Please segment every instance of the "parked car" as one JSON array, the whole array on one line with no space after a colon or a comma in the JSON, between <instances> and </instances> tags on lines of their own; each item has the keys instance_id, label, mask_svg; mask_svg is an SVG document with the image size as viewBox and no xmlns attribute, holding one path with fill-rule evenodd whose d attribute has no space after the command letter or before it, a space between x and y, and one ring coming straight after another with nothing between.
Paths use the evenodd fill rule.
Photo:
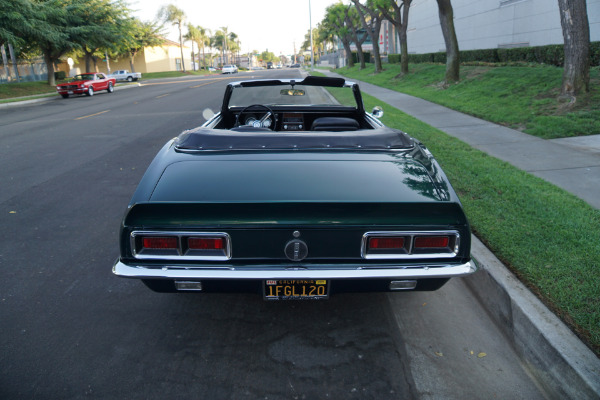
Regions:
<instances>
[{"instance_id":1,"label":"parked car","mask_svg":"<svg viewBox=\"0 0 600 400\"><path fill-rule=\"evenodd\" d=\"M236 65L224 65L222 69L222 74L230 74L237 73L238 71L238 69Z\"/></svg>"},{"instance_id":2,"label":"parked car","mask_svg":"<svg viewBox=\"0 0 600 400\"><path fill-rule=\"evenodd\" d=\"M290 68L299 68L302 66L298 63L297 63L290 65Z\"/></svg>"},{"instance_id":3,"label":"parked car","mask_svg":"<svg viewBox=\"0 0 600 400\"><path fill-rule=\"evenodd\" d=\"M267 62L267 69L274 69L274 67L273 62Z\"/></svg>"},{"instance_id":4,"label":"parked car","mask_svg":"<svg viewBox=\"0 0 600 400\"><path fill-rule=\"evenodd\" d=\"M426 146L402 131L384 126L378 119L383 113L379 107L369 114L365 111L358 85L340 78L309 77L303 79L251 80L227 84L221 111L199 127L185 131L167 143L153 160L132 197L121 225L120 236L120 255L113 267L113 273L121 277L140 279L151 289L160 292L255 292L267 300L324 299L338 292L437 290L451 278L474 273L476 265L470 254L471 231L460 202L448 179Z\"/></svg>"},{"instance_id":5,"label":"parked car","mask_svg":"<svg viewBox=\"0 0 600 400\"><path fill-rule=\"evenodd\" d=\"M118 81L127 81L129 82L136 81L142 78L142 74L137 72L130 72L127 70L117 70L112 73L109 77L113 77Z\"/></svg>"},{"instance_id":6,"label":"parked car","mask_svg":"<svg viewBox=\"0 0 600 400\"><path fill-rule=\"evenodd\" d=\"M56 86L57 91L63 98L67 98L73 94L85 94L89 96L93 96L95 92L105 90L109 93L113 93L116 82L115 78L105 76L103 73L85 73L76 75L68 82Z\"/></svg>"}]
</instances>

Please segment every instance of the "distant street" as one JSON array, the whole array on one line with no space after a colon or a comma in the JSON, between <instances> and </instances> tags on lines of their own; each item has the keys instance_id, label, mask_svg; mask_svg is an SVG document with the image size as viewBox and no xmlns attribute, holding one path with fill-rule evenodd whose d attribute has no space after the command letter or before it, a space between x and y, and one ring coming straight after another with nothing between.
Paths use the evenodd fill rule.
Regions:
<instances>
[{"instance_id":1,"label":"distant street","mask_svg":"<svg viewBox=\"0 0 600 400\"><path fill-rule=\"evenodd\" d=\"M266 302L258 295L159 294L150 291L141 282L113 277L111 267L118 254L118 230L125 208L142 175L158 150L183 130L203 124L202 110L209 108L218 113L227 82L252 78L301 77L297 68L211 76L142 81L142 86L97 94L0 109L0 399L414 399L545 399L502 335L459 278L436 292L385 294L343 294L321 302Z\"/></svg>"}]
</instances>

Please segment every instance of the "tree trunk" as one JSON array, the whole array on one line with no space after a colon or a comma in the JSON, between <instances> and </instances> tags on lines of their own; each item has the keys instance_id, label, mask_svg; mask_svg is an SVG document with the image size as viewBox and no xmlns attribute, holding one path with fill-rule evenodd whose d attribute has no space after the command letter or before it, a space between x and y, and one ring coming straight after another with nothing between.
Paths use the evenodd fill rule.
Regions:
<instances>
[{"instance_id":1,"label":"tree trunk","mask_svg":"<svg viewBox=\"0 0 600 400\"><path fill-rule=\"evenodd\" d=\"M342 43L344 47L347 57L347 64L350 68L354 67L354 61L351 50L349 40L346 38L342 38Z\"/></svg>"},{"instance_id":2,"label":"tree trunk","mask_svg":"<svg viewBox=\"0 0 600 400\"><path fill-rule=\"evenodd\" d=\"M345 13L345 21L347 26L351 33L352 38L355 44L357 49L357 53L360 65L361 70L366 68L364 56L362 49L362 44L365 40L366 36L359 40L356 30L357 30L352 21L349 15L349 8L346 8ZM352 55L350 52L350 58Z\"/></svg>"},{"instance_id":3,"label":"tree trunk","mask_svg":"<svg viewBox=\"0 0 600 400\"><path fill-rule=\"evenodd\" d=\"M586 0L558 0L559 7L564 40L564 69L561 90L561 95L568 96L575 96L581 93L589 92L590 88L590 41L589 24L586 4Z\"/></svg>"},{"instance_id":4,"label":"tree trunk","mask_svg":"<svg viewBox=\"0 0 600 400\"><path fill-rule=\"evenodd\" d=\"M355 41L357 48L358 59L360 66L360 68L361 70L366 68L366 63L364 55L364 53L362 50L362 44L356 41Z\"/></svg>"},{"instance_id":5,"label":"tree trunk","mask_svg":"<svg viewBox=\"0 0 600 400\"><path fill-rule=\"evenodd\" d=\"M192 60L192 65L193 71L196 71L195 52L194 54L194 42L192 39L192 50L191 54Z\"/></svg>"},{"instance_id":6,"label":"tree trunk","mask_svg":"<svg viewBox=\"0 0 600 400\"><path fill-rule=\"evenodd\" d=\"M360 17L361 22L363 27L367 32L371 38L373 49L375 64L375 73L380 73L382 70L382 66L379 51L379 37L382 19L381 14L370 9L361 4L359 0L352 0L355 5ZM370 17L370 21L367 25L365 13L368 13Z\"/></svg>"},{"instance_id":7,"label":"tree trunk","mask_svg":"<svg viewBox=\"0 0 600 400\"><path fill-rule=\"evenodd\" d=\"M181 24L179 24L179 40L180 44L181 60L182 69L184 73L186 72L185 67L184 59L183 46L183 41L182 37Z\"/></svg>"},{"instance_id":8,"label":"tree trunk","mask_svg":"<svg viewBox=\"0 0 600 400\"><path fill-rule=\"evenodd\" d=\"M92 54L88 51L85 48L84 51L84 55L86 72L88 73L91 72L91 58Z\"/></svg>"},{"instance_id":9,"label":"tree trunk","mask_svg":"<svg viewBox=\"0 0 600 400\"><path fill-rule=\"evenodd\" d=\"M373 42L373 48L375 64L375 73L379 73L382 72L382 65L379 47L379 37L381 29L382 20L379 16L374 24L373 32L371 34L371 38Z\"/></svg>"},{"instance_id":10,"label":"tree trunk","mask_svg":"<svg viewBox=\"0 0 600 400\"><path fill-rule=\"evenodd\" d=\"M9 52L10 54L13 66L14 72L17 82L21 81L18 69L18 61L15 55L14 50L11 43L8 43Z\"/></svg>"},{"instance_id":11,"label":"tree trunk","mask_svg":"<svg viewBox=\"0 0 600 400\"><path fill-rule=\"evenodd\" d=\"M453 18L453 9L450 0L437 0L439 11L439 15L441 27L445 42L447 58L445 79L446 83L455 82L459 81L459 73L460 65L458 41L456 35Z\"/></svg>"},{"instance_id":12,"label":"tree trunk","mask_svg":"<svg viewBox=\"0 0 600 400\"><path fill-rule=\"evenodd\" d=\"M399 35L400 41L401 65L401 72L399 76L405 75L409 73L408 64L408 56L407 33L408 19L409 11L412 0L402 0L400 5L393 1L390 2L393 9L393 15L391 15L387 6L379 8L380 12L383 14L384 18L391 22L394 26Z\"/></svg>"},{"instance_id":13,"label":"tree trunk","mask_svg":"<svg viewBox=\"0 0 600 400\"><path fill-rule=\"evenodd\" d=\"M9 81L10 79L10 70L8 65L8 61L4 44L0 45L0 50L2 57L4 68L4 69L6 76L6 80Z\"/></svg>"},{"instance_id":14,"label":"tree trunk","mask_svg":"<svg viewBox=\"0 0 600 400\"><path fill-rule=\"evenodd\" d=\"M48 85L53 86L57 85L56 84L54 73L55 71L54 66L54 62L47 51L43 51L44 59L47 67L48 75Z\"/></svg>"},{"instance_id":15,"label":"tree trunk","mask_svg":"<svg viewBox=\"0 0 600 400\"><path fill-rule=\"evenodd\" d=\"M362 50L362 43L364 42L364 38L363 40L359 40L358 37L354 29L353 34L353 39L357 49L358 60L360 65L359 69L361 69L361 70L366 68L366 65L363 51Z\"/></svg>"},{"instance_id":16,"label":"tree trunk","mask_svg":"<svg viewBox=\"0 0 600 400\"><path fill-rule=\"evenodd\" d=\"M130 70L131 72L135 72L134 65L134 58L136 54L137 53L131 52L128 54L130 55L129 59L130 65Z\"/></svg>"},{"instance_id":17,"label":"tree trunk","mask_svg":"<svg viewBox=\"0 0 600 400\"><path fill-rule=\"evenodd\" d=\"M411 1L404 1L403 10L402 27L401 25L400 34L401 60L401 74L409 74L409 61L407 39L407 34L408 20L410 5Z\"/></svg>"}]
</instances>

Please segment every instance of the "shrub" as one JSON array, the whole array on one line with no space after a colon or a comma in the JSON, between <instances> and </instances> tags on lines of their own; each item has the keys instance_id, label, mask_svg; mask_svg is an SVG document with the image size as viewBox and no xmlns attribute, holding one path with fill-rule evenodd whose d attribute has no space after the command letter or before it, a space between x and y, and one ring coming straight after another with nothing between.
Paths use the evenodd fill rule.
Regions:
<instances>
[{"instance_id":1,"label":"shrub","mask_svg":"<svg viewBox=\"0 0 600 400\"><path fill-rule=\"evenodd\" d=\"M393 64L396 63L400 63L401 59L401 55L399 54L389 54L388 57L388 62Z\"/></svg>"},{"instance_id":2,"label":"shrub","mask_svg":"<svg viewBox=\"0 0 600 400\"><path fill-rule=\"evenodd\" d=\"M365 63L370 63L371 61L371 52L365 51L363 51L363 55L364 57ZM353 59L355 64L357 64L360 62L359 59L357 51L352 53Z\"/></svg>"},{"instance_id":3,"label":"shrub","mask_svg":"<svg viewBox=\"0 0 600 400\"><path fill-rule=\"evenodd\" d=\"M564 45L547 45L545 46L483 49L460 51L460 62L477 63L477 62L492 63L501 63L507 65L515 63L530 63L545 64L560 67L564 65ZM411 63L446 63L446 52L438 52L436 53L414 54L409 54L409 59ZM600 42L590 42L590 56L591 66L600 66ZM400 56L398 55L390 55L390 63L393 56Z\"/></svg>"},{"instance_id":4,"label":"shrub","mask_svg":"<svg viewBox=\"0 0 600 400\"><path fill-rule=\"evenodd\" d=\"M64 71L55 71L54 74L55 80L59 81L62 80L66 79L66 72Z\"/></svg>"}]
</instances>

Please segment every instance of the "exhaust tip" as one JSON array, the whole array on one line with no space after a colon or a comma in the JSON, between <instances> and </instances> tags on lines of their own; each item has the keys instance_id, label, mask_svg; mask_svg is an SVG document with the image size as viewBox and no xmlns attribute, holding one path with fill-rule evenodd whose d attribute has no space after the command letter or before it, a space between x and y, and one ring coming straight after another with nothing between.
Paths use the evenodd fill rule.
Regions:
<instances>
[{"instance_id":1,"label":"exhaust tip","mask_svg":"<svg viewBox=\"0 0 600 400\"><path fill-rule=\"evenodd\" d=\"M415 288L417 284L417 280L402 280L398 281L391 281L389 287L390 290L393 291L407 290L411 290Z\"/></svg>"},{"instance_id":2,"label":"exhaust tip","mask_svg":"<svg viewBox=\"0 0 600 400\"><path fill-rule=\"evenodd\" d=\"M182 291L201 291L203 290L202 286L202 282L196 281L175 281L175 286L177 290Z\"/></svg>"}]
</instances>

